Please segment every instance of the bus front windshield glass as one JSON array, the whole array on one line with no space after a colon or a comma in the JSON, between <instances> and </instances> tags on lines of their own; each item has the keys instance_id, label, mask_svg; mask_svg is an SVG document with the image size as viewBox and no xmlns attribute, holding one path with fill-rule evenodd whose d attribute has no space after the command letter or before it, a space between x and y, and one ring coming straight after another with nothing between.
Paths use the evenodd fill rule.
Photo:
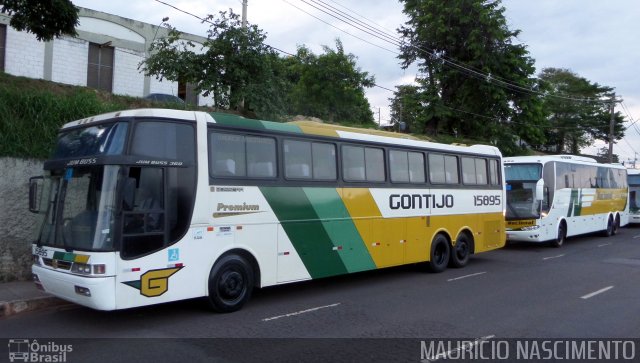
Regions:
<instances>
[{"instance_id":1,"label":"bus front windshield glass","mask_svg":"<svg viewBox=\"0 0 640 363\"><path fill-rule=\"evenodd\" d=\"M506 164L504 167L507 186L507 198L506 219L531 219L540 217L540 202L536 200L535 194L537 181L542 177L542 164Z\"/></svg>"},{"instance_id":2,"label":"bus front windshield glass","mask_svg":"<svg viewBox=\"0 0 640 363\"><path fill-rule=\"evenodd\" d=\"M41 205L43 219L39 237L37 243L43 245L64 248L68 250L103 251L113 250L113 237L116 202L115 196L120 166L93 166L95 167L67 169L62 175L54 175L45 179Z\"/></svg>"}]
</instances>

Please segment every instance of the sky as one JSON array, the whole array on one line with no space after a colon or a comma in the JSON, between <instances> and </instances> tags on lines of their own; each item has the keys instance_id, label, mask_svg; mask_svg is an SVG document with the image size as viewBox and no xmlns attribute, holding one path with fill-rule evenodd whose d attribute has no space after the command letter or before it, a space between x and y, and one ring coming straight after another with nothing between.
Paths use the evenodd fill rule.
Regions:
<instances>
[{"instance_id":1,"label":"sky","mask_svg":"<svg viewBox=\"0 0 640 363\"><path fill-rule=\"evenodd\" d=\"M614 153L619 155L621 161L628 161L638 157L640 167L640 121L632 125L640 116L640 2L636 0L538 0L534 1L514 0L501 0L510 30L520 29L521 33L515 41L526 45L530 55L535 61L537 74L545 67L566 68L594 83L614 88L623 102L615 108L625 116L627 129L625 138L614 145ZM340 38L346 52L354 54L361 70L375 76L377 86L366 91L376 119L385 125L389 119L389 100L393 95L391 91L398 85L411 83L416 75L416 67L401 68L395 47L356 29L310 6L313 0L248 0L247 14L248 22L256 25L267 34L266 43L283 51L295 53L298 45L305 45L317 54L321 54L323 45L335 48L335 39ZM169 17L168 23L184 32L205 36L208 26L195 18L162 3L166 3L201 17L230 9L239 14L242 12L242 0L111 0L107 1L85 0L72 0L75 5L109 13L153 24L160 24L163 17ZM401 2L389 0L316 0L342 11L393 37L397 37L396 30L406 21ZM597 141L582 152L593 153L607 143Z\"/></svg>"}]
</instances>

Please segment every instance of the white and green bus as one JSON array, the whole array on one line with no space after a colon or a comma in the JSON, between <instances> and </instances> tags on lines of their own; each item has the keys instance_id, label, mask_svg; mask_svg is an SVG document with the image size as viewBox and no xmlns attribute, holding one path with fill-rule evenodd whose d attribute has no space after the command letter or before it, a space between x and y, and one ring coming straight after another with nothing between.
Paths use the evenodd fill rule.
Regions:
<instances>
[{"instance_id":1,"label":"white and green bus","mask_svg":"<svg viewBox=\"0 0 640 363\"><path fill-rule=\"evenodd\" d=\"M629 223L636 224L640 224L640 169L627 169L628 176L629 196L630 208Z\"/></svg>"},{"instance_id":2,"label":"white and green bus","mask_svg":"<svg viewBox=\"0 0 640 363\"><path fill-rule=\"evenodd\" d=\"M553 246L561 247L567 237L600 231L607 237L617 233L619 227L627 224L629 210L626 168L620 165L608 164L598 164L595 159L569 155L557 156L531 156L504 158L504 164L507 194L506 215L507 241L548 242Z\"/></svg>"},{"instance_id":3,"label":"white and green bus","mask_svg":"<svg viewBox=\"0 0 640 363\"><path fill-rule=\"evenodd\" d=\"M240 309L256 288L405 264L424 263L437 273L449 266L462 267L468 263L470 255L502 247L505 243L504 214L504 188L500 150L490 146L452 146L399 137L393 133L336 126L307 121L288 123L251 120L231 115L187 111L144 109L105 114L68 123L60 131L52 158L45 163L45 176L32 178L30 185L30 209L42 216L39 235L33 246L33 276L37 285L55 296L100 310L121 309L205 296L213 309L224 313Z\"/></svg>"}]
</instances>

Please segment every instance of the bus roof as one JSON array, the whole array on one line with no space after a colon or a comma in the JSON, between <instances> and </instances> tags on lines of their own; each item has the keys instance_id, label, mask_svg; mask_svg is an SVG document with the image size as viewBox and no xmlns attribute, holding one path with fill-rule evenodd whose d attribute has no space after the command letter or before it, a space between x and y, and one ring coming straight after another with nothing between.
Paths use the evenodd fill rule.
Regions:
<instances>
[{"instance_id":1,"label":"bus roof","mask_svg":"<svg viewBox=\"0 0 640 363\"><path fill-rule=\"evenodd\" d=\"M624 166L616 163L612 164L607 163L605 164L598 163L594 158L572 155L536 155L532 156L528 156L508 157L503 159L504 164L527 163L541 163L543 164L552 161L573 163L574 164L596 164L600 166L606 166L620 169L624 169Z\"/></svg>"},{"instance_id":2,"label":"bus roof","mask_svg":"<svg viewBox=\"0 0 640 363\"><path fill-rule=\"evenodd\" d=\"M269 121L249 119L237 115L217 113L211 113L215 123L223 125L260 130L267 130L280 131L338 138L408 146L437 149L445 151L449 151L497 155L501 155L500 151L496 147L485 145L476 145L468 146L452 145L436 143L419 139L411 135L379 130L344 126L307 120L284 123Z\"/></svg>"},{"instance_id":3,"label":"bus roof","mask_svg":"<svg viewBox=\"0 0 640 363\"><path fill-rule=\"evenodd\" d=\"M350 127L311 121L296 121L284 123L269 121L250 119L237 115L221 113L207 113L200 111L193 111L149 108L128 110L106 113L66 123L62 129L113 119L131 117L145 117L177 119L195 121L199 119L198 114L211 123L241 128L259 130L265 130L313 135L390 144L436 149L446 151L495 155L501 155L499 149L493 146L485 145L476 145L466 146L442 144L424 141L410 135L379 130Z\"/></svg>"}]
</instances>

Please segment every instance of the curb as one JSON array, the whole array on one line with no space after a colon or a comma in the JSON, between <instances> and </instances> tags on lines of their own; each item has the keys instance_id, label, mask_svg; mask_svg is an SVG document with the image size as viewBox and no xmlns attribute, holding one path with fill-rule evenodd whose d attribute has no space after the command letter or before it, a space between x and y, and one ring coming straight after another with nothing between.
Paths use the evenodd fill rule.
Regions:
<instances>
[{"instance_id":1,"label":"curb","mask_svg":"<svg viewBox=\"0 0 640 363\"><path fill-rule=\"evenodd\" d=\"M65 305L70 303L61 299L51 296L45 296L26 300L18 300L6 302L0 302L0 318L42 309L54 306Z\"/></svg>"}]
</instances>

